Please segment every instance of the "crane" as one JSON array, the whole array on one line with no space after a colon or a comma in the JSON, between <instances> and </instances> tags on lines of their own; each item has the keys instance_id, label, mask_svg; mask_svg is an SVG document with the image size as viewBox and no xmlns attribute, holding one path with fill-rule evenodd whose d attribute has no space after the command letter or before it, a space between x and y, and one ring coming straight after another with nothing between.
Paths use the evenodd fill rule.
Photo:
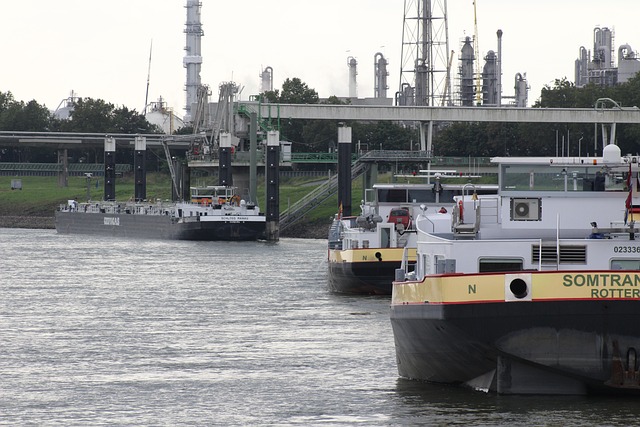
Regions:
<instances>
[{"instance_id":1,"label":"crane","mask_svg":"<svg viewBox=\"0 0 640 427\"><path fill-rule=\"evenodd\" d=\"M455 52L456 51L452 50L451 51L447 66L447 71L444 91L443 92L442 102L442 106L445 106L447 98L450 97L451 85L451 81L450 76L451 68Z\"/></svg>"}]
</instances>

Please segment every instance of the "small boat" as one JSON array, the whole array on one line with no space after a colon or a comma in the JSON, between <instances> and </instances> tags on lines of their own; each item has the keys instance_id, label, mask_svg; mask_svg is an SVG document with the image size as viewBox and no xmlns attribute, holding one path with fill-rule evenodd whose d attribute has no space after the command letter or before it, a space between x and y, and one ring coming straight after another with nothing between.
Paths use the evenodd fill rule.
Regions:
<instances>
[{"instance_id":1,"label":"small boat","mask_svg":"<svg viewBox=\"0 0 640 427\"><path fill-rule=\"evenodd\" d=\"M391 295L392 285L396 269L400 267L405 249L407 249L410 263L415 263L416 231L413 219L420 211L420 205L442 217L436 220L442 222L454 201L454 196L460 196L462 200L470 200L482 194L495 194L498 186L487 184L441 184L438 176L436 182L428 184L410 184L406 183L386 184L374 184L373 189L366 192L370 199L362 202L360 216L342 216L339 212L335 217L329 230L328 243L328 257L329 287L332 292L348 294Z\"/></svg>"},{"instance_id":2,"label":"small boat","mask_svg":"<svg viewBox=\"0 0 640 427\"><path fill-rule=\"evenodd\" d=\"M604 150L603 157L583 158L493 158L499 166L499 192L473 201L456 198L461 208L451 214L449 227L433 227L434 215L426 212L415 219L417 232L416 265L409 269L406 257L393 285L390 316L394 337L398 370L401 377L432 382L464 385L480 390L502 394L549 394L640 393L640 244L639 235L640 208L637 204L639 158L621 156L618 146L610 144Z\"/></svg>"},{"instance_id":3,"label":"small boat","mask_svg":"<svg viewBox=\"0 0 640 427\"><path fill-rule=\"evenodd\" d=\"M81 203L71 200L59 207L55 215L56 231L62 234L83 234L125 237L212 241L253 241L265 238L266 218L257 205L246 201L236 194L235 187L225 186L205 186L203 187L191 187L191 200L182 202L124 202L106 201Z\"/></svg>"}]
</instances>

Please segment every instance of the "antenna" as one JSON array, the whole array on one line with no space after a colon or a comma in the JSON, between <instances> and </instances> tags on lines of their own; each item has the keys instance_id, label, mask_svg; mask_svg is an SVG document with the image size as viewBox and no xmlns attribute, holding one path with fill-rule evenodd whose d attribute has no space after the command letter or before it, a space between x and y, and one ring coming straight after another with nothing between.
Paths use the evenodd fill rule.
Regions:
<instances>
[{"instance_id":1,"label":"antenna","mask_svg":"<svg viewBox=\"0 0 640 427\"><path fill-rule=\"evenodd\" d=\"M151 66L152 52L153 40L151 39L149 58L148 69L147 85L146 88L145 101L143 111L143 116L147 117L146 116L147 107L148 103L148 99L150 80L150 72Z\"/></svg>"}]
</instances>

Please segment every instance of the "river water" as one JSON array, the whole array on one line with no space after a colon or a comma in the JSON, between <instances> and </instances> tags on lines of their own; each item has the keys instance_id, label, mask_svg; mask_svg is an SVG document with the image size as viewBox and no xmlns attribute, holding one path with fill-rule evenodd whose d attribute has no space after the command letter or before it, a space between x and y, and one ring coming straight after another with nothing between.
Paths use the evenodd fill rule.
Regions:
<instances>
[{"instance_id":1,"label":"river water","mask_svg":"<svg viewBox=\"0 0 640 427\"><path fill-rule=\"evenodd\" d=\"M388 298L336 296L327 291L326 240L284 239L275 244L126 240L60 235L51 230L0 229L0 425L137 425L306 426L467 425L486 426L575 425L630 425L640 423L640 398L548 397L495 396L458 388L426 384L397 378Z\"/></svg>"}]
</instances>

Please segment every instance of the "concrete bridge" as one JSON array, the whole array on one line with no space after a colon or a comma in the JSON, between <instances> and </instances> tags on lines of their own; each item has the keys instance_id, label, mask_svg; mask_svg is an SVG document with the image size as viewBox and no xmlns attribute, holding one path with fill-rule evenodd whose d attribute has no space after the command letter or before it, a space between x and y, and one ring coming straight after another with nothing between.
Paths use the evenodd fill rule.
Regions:
<instances>
[{"instance_id":1,"label":"concrete bridge","mask_svg":"<svg viewBox=\"0 0 640 427\"><path fill-rule=\"evenodd\" d=\"M604 108L604 101L600 100L593 109L576 108L522 108L500 107L459 107L363 106L320 104L253 104L252 107L258 111L261 118L336 120L422 122L526 122L549 123L601 123L605 124L620 123L640 123L640 109L636 107L621 107L614 103L613 108Z\"/></svg>"},{"instance_id":2,"label":"concrete bridge","mask_svg":"<svg viewBox=\"0 0 640 427\"><path fill-rule=\"evenodd\" d=\"M614 101L605 98L597 100L594 108L591 109L485 107L363 106L323 104L264 104L256 102L240 102L240 107L245 110L256 112L261 120L300 119L347 121L379 121L418 122L428 138L430 126L435 122L523 122L546 123L582 123L601 124L613 126L618 123L631 123L640 124L640 109L636 107L621 107ZM147 147L162 147L163 141L167 142L170 148L188 148L191 142L203 136L197 135L121 134L34 132L0 131L0 145L16 147L46 145L55 148L73 148L82 145L103 146L106 137L116 138L116 144L134 146L135 136L145 136ZM420 150L432 151L423 145Z\"/></svg>"}]
</instances>

